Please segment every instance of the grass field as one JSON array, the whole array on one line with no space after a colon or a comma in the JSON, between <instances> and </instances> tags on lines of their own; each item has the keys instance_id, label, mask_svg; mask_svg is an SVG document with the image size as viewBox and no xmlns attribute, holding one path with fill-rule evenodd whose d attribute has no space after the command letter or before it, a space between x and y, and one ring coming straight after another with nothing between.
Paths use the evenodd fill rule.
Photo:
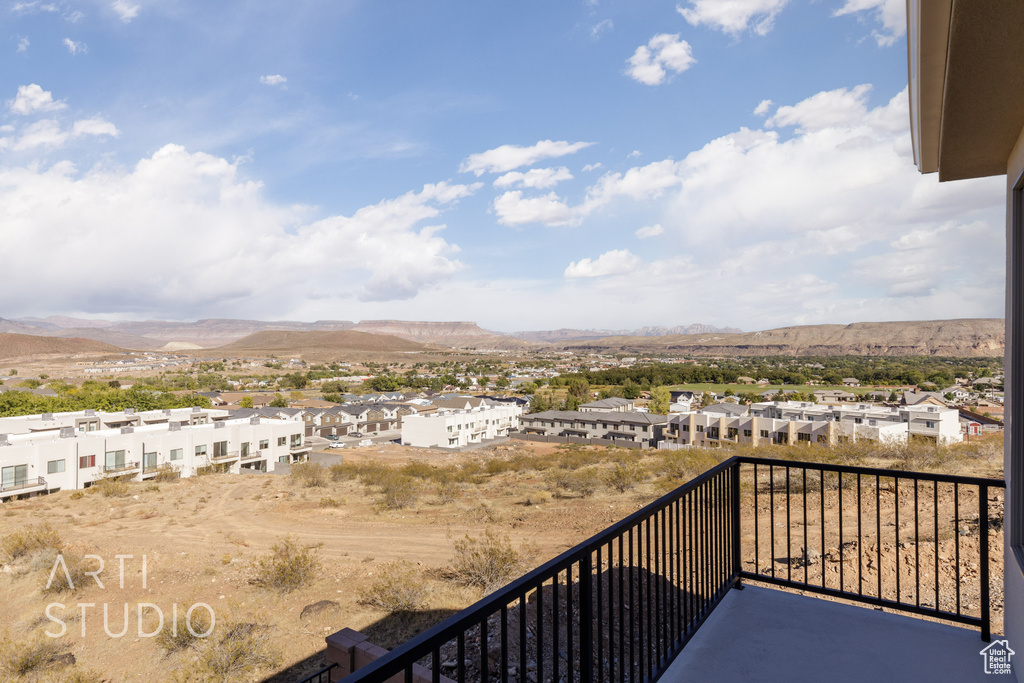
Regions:
<instances>
[{"instance_id":1,"label":"grass field","mask_svg":"<svg viewBox=\"0 0 1024 683\"><path fill-rule=\"evenodd\" d=\"M829 385L779 385L775 384L765 385L719 384L683 384L670 386L670 390L682 390L721 393L731 389L734 393L751 393L760 394L766 391L795 391L805 394L823 390L842 390L862 396L872 391L900 392L904 387L891 387L887 386L873 387L849 387Z\"/></svg>"}]
</instances>

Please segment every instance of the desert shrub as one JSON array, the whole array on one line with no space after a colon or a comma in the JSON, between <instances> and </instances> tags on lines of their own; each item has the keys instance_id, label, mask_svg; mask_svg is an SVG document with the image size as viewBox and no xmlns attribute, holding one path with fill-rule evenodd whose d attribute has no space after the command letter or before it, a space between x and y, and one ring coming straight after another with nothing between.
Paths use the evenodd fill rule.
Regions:
<instances>
[{"instance_id":1,"label":"desert shrub","mask_svg":"<svg viewBox=\"0 0 1024 683\"><path fill-rule=\"evenodd\" d=\"M319 503L319 507L324 508L337 508L341 507L343 503L334 498L328 497L322 497Z\"/></svg>"},{"instance_id":2,"label":"desert shrub","mask_svg":"<svg viewBox=\"0 0 1024 683\"><path fill-rule=\"evenodd\" d=\"M527 494L523 504L530 506L531 505L538 505L550 502L552 498L551 493L547 491L533 491Z\"/></svg>"},{"instance_id":3,"label":"desert shrub","mask_svg":"<svg viewBox=\"0 0 1024 683\"><path fill-rule=\"evenodd\" d=\"M602 481L596 467L587 467L582 469L565 469L559 468L549 471L545 478L556 491L565 490L577 494L585 498L594 494Z\"/></svg>"},{"instance_id":4,"label":"desert shrub","mask_svg":"<svg viewBox=\"0 0 1024 683\"><path fill-rule=\"evenodd\" d=\"M401 509L412 506L416 502L420 488L418 483L414 479L395 470L388 469L377 481L378 495L375 502L379 508L387 510Z\"/></svg>"},{"instance_id":5,"label":"desert shrub","mask_svg":"<svg viewBox=\"0 0 1024 683\"><path fill-rule=\"evenodd\" d=\"M434 488L440 503L444 505L449 504L458 499L461 489L460 483L450 479L445 479L436 482Z\"/></svg>"},{"instance_id":6,"label":"desert shrub","mask_svg":"<svg viewBox=\"0 0 1024 683\"><path fill-rule=\"evenodd\" d=\"M40 526L16 530L5 534L0 544L5 560L12 561L45 550L57 551L64 545L61 533L48 524L44 524Z\"/></svg>"},{"instance_id":7,"label":"desert shrub","mask_svg":"<svg viewBox=\"0 0 1024 683\"><path fill-rule=\"evenodd\" d=\"M256 560L255 577L251 580L254 584L286 593L296 589L311 581L319 571L320 565L316 555L319 546L304 546L291 537L285 537L271 547L270 552Z\"/></svg>"},{"instance_id":8,"label":"desert shrub","mask_svg":"<svg viewBox=\"0 0 1024 683\"><path fill-rule=\"evenodd\" d=\"M325 487L328 485L331 478L330 474L324 466L318 463L305 462L292 465L289 476L292 483L298 486L306 488Z\"/></svg>"},{"instance_id":9,"label":"desert shrub","mask_svg":"<svg viewBox=\"0 0 1024 683\"><path fill-rule=\"evenodd\" d=\"M488 592L508 582L522 571L528 556L532 554L533 549L524 545L516 548L508 536L499 535L488 528L482 538L473 538L469 536L454 541L454 556L448 573L456 582L480 588Z\"/></svg>"},{"instance_id":10,"label":"desert shrub","mask_svg":"<svg viewBox=\"0 0 1024 683\"><path fill-rule=\"evenodd\" d=\"M226 634L218 641L207 642L201 650L189 680L226 681L242 680L257 670L273 668L280 662L280 655L272 646L269 632L271 627L261 624L235 623L225 627Z\"/></svg>"},{"instance_id":11,"label":"desert shrub","mask_svg":"<svg viewBox=\"0 0 1024 683\"><path fill-rule=\"evenodd\" d=\"M58 593L75 590L82 586L88 579L86 572L90 570L94 571L98 570L98 563L88 564L82 555L65 551L60 552L49 552L40 554L32 568L46 571L41 591L45 593ZM58 556L63 561L63 565L58 564Z\"/></svg>"},{"instance_id":12,"label":"desert shrub","mask_svg":"<svg viewBox=\"0 0 1024 683\"><path fill-rule=\"evenodd\" d=\"M484 470L488 475L493 476L501 474L515 469L514 464L506 460L499 458L492 458L484 462Z\"/></svg>"},{"instance_id":13,"label":"desert shrub","mask_svg":"<svg viewBox=\"0 0 1024 683\"><path fill-rule=\"evenodd\" d=\"M415 566L405 560L384 564L380 571L378 580L363 594L362 603L390 612L414 610L420 609L426 601L429 591L428 586Z\"/></svg>"},{"instance_id":14,"label":"desert shrub","mask_svg":"<svg viewBox=\"0 0 1024 683\"><path fill-rule=\"evenodd\" d=\"M84 497L85 493L79 490L80 491L75 491L70 494L69 498L72 500L78 500Z\"/></svg>"},{"instance_id":15,"label":"desert shrub","mask_svg":"<svg viewBox=\"0 0 1024 683\"><path fill-rule=\"evenodd\" d=\"M8 680L38 674L44 670L54 666L54 660L63 652L63 645L58 639L49 637L42 633L38 633L34 636L24 640L16 640L5 633L0 639L0 671L5 674L4 679Z\"/></svg>"},{"instance_id":16,"label":"desert shrub","mask_svg":"<svg viewBox=\"0 0 1024 683\"><path fill-rule=\"evenodd\" d=\"M677 450L668 450L661 452L659 461L653 468L662 475L665 481L675 481L680 485L719 464L724 458L733 455L726 449L689 448Z\"/></svg>"},{"instance_id":17,"label":"desert shrub","mask_svg":"<svg viewBox=\"0 0 1024 683\"><path fill-rule=\"evenodd\" d=\"M630 463L619 463L613 466L605 475L605 482L610 486L614 488L621 493L631 489L646 478L646 472L642 466L636 462Z\"/></svg>"},{"instance_id":18,"label":"desert shrub","mask_svg":"<svg viewBox=\"0 0 1024 683\"><path fill-rule=\"evenodd\" d=\"M156 469L156 474L152 479L153 482L167 482L175 480L180 477L180 471L169 463L163 463Z\"/></svg>"},{"instance_id":19,"label":"desert shrub","mask_svg":"<svg viewBox=\"0 0 1024 683\"><path fill-rule=\"evenodd\" d=\"M130 490L130 476L125 476L113 476L103 477L94 481L90 487L90 492L99 493L106 497L123 497L127 496Z\"/></svg>"},{"instance_id":20,"label":"desert shrub","mask_svg":"<svg viewBox=\"0 0 1024 683\"><path fill-rule=\"evenodd\" d=\"M207 639L201 636L211 631L211 614L204 608L193 609L191 616L186 620L185 615L180 615L177 623L177 627L173 629L173 624L166 623L155 637L156 644L169 654L197 646L202 641Z\"/></svg>"},{"instance_id":21,"label":"desert shrub","mask_svg":"<svg viewBox=\"0 0 1024 683\"><path fill-rule=\"evenodd\" d=\"M412 478L427 479L432 479L435 475L436 469L428 464L418 460L412 460L398 470L403 474Z\"/></svg>"},{"instance_id":22,"label":"desert shrub","mask_svg":"<svg viewBox=\"0 0 1024 683\"><path fill-rule=\"evenodd\" d=\"M329 471L332 480L337 481L346 481L358 478L360 470L358 466L346 463L339 463L330 466Z\"/></svg>"}]
</instances>

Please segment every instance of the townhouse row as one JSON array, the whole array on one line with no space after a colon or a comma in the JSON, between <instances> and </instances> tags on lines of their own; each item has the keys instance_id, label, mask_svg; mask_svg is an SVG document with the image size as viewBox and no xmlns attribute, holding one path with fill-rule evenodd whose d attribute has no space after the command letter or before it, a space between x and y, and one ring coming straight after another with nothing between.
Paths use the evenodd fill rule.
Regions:
<instances>
[{"instance_id":1,"label":"townhouse row","mask_svg":"<svg viewBox=\"0 0 1024 683\"><path fill-rule=\"evenodd\" d=\"M101 478L114 476L145 480L165 471L184 478L209 471L266 471L280 464L307 460L310 448L303 445L302 421L298 419L270 419L258 416L235 418L226 411L193 408L136 413L130 409L116 413L85 411L27 416L0 419L0 499L41 492L87 488Z\"/></svg>"}]
</instances>

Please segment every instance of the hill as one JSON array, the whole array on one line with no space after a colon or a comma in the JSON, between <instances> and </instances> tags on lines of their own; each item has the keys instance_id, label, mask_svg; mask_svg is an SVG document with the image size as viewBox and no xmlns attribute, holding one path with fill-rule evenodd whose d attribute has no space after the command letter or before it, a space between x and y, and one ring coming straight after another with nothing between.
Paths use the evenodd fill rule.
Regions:
<instances>
[{"instance_id":1,"label":"hill","mask_svg":"<svg viewBox=\"0 0 1024 683\"><path fill-rule=\"evenodd\" d=\"M212 349L205 349L196 353L211 355L264 357L275 356L282 358L294 357L321 362L345 358L353 354L383 354L416 352L433 350L426 345L392 336L366 333L352 330L315 332L302 332L265 330L247 336L230 344Z\"/></svg>"},{"instance_id":2,"label":"hill","mask_svg":"<svg viewBox=\"0 0 1024 683\"><path fill-rule=\"evenodd\" d=\"M1003 355L1005 348L1004 322L1000 319L959 319L961 320L858 323L846 325L816 325L787 327L763 331L737 334L682 335L663 337L615 337L559 344L558 348L577 352L672 353L695 355L733 356L766 356L773 355L818 356L860 355L871 356L899 356L924 355L966 357L995 357Z\"/></svg>"},{"instance_id":3,"label":"hill","mask_svg":"<svg viewBox=\"0 0 1024 683\"><path fill-rule=\"evenodd\" d=\"M50 337L10 333L0 333L0 358L4 359L51 354L71 355L86 354L123 353L124 349L108 344L89 339L77 337L67 338Z\"/></svg>"},{"instance_id":4,"label":"hill","mask_svg":"<svg viewBox=\"0 0 1024 683\"><path fill-rule=\"evenodd\" d=\"M739 333L743 331L736 328L718 328L708 325L698 323L689 325L671 327L655 326L644 327L633 330L583 329L561 328L556 330L528 331L515 332L511 336L527 341L556 343L572 340L589 340L610 337L653 337L717 333Z\"/></svg>"}]
</instances>

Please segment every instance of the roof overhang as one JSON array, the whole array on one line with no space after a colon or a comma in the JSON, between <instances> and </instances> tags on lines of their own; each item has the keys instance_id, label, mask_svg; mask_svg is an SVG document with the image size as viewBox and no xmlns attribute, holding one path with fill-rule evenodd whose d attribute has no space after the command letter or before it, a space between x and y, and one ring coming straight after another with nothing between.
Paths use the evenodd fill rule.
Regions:
<instances>
[{"instance_id":1,"label":"roof overhang","mask_svg":"<svg viewBox=\"0 0 1024 683\"><path fill-rule=\"evenodd\" d=\"M909 82L911 127L915 162L922 173L938 172L940 181L1005 174L1008 158L1024 124L1024 2L1016 0L907 0Z\"/></svg>"}]
</instances>

